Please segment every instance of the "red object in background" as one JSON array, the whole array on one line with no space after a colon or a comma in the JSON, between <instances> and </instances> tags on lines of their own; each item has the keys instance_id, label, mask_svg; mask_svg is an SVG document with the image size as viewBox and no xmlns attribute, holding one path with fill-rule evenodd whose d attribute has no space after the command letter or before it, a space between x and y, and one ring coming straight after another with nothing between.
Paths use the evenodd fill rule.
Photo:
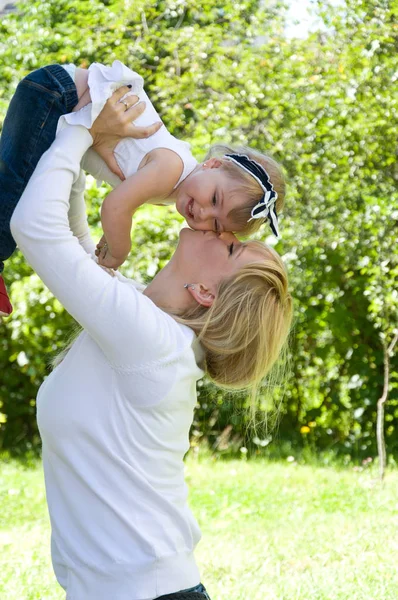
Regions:
<instances>
[{"instance_id":1,"label":"red object in background","mask_svg":"<svg viewBox=\"0 0 398 600\"><path fill-rule=\"evenodd\" d=\"M8 316L12 313L13 309L13 308L9 299L5 284L3 279L0 275L0 316Z\"/></svg>"}]
</instances>

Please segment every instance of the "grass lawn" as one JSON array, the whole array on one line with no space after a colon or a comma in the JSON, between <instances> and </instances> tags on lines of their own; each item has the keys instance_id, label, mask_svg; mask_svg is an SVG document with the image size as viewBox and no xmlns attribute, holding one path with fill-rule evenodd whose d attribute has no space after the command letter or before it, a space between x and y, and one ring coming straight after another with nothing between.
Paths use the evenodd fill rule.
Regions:
<instances>
[{"instance_id":1,"label":"grass lawn","mask_svg":"<svg viewBox=\"0 0 398 600\"><path fill-rule=\"evenodd\" d=\"M202 572L202 580L214 600L398 600L398 472L389 473L383 488L375 482L376 472L318 468L285 463L197 460L187 461L187 479L190 486L190 504L202 528L203 537L197 549L197 559ZM53 577L49 554L49 528L41 467L24 468L13 462L0 464L0 600L64 600L64 595Z\"/></svg>"}]
</instances>

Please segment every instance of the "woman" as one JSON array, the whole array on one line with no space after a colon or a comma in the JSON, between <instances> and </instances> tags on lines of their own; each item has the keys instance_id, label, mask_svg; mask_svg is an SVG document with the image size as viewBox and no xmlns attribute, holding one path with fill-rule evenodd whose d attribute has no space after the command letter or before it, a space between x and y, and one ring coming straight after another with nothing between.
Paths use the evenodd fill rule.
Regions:
<instances>
[{"instance_id":1,"label":"woman","mask_svg":"<svg viewBox=\"0 0 398 600\"><path fill-rule=\"evenodd\" d=\"M83 196L84 188L79 165L84 152L108 129L104 111L112 109L112 98L89 131L81 126L69 126L62 130L37 166L12 217L11 231L19 246L37 273L84 330L62 361L41 386L37 401L39 426L42 439L47 498L52 528L52 560L58 581L67 592L67 600L203 600L209 597L201 583L193 552L200 538L200 530L188 507L183 458L189 447L189 431L196 402L196 382L206 371L217 383L231 388L256 387L277 358L288 334L291 317L291 302L283 263L273 251L258 242L241 243L232 235L183 229L173 258L141 294L135 283L117 273L113 276L93 261L94 245L88 233Z\"/></svg>"}]
</instances>

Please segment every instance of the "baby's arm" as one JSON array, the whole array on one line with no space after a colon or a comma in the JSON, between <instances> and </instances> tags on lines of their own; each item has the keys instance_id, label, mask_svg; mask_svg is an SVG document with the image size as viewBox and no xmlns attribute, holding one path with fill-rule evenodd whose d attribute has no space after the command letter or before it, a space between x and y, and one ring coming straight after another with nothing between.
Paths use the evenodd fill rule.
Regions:
<instances>
[{"instance_id":1,"label":"baby's arm","mask_svg":"<svg viewBox=\"0 0 398 600\"><path fill-rule=\"evenodd\" d=\"M150 153L148 162L136 173L129 177L118 186L105 198L101 210L101 220L109 254L108 261L105 253L101 255L100 263L111 268L116 268L122 264L127 257L131 247L131 229L133 212L150 199L165 199L173 190L181 175L183 167L182 161L178 155L171 150L161 149Z\"/></svg>"}]
</instances>

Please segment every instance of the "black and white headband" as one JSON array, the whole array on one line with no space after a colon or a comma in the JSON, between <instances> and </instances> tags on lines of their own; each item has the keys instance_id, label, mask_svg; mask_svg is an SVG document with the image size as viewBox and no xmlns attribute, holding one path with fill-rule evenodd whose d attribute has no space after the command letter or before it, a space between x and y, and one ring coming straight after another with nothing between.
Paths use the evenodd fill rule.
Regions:
<instances>
[{"instance_id":1,"label":"black and white headband","mask_svg":"<svg viewBox=\"0 0 398 600\"><path fill-rule=\"evenodd\" d=\"M264 191L264 196L256 206L251 210L251 218L247 221L260 218L268 219L272 231L276 237L279 237L278 220L276 209L276 202L278 195L274 189L268 174L262 165L251 159L247 155L239 154L226 154L225 157L239 166L254 177Z\"/></svg>"}]
</instances>

